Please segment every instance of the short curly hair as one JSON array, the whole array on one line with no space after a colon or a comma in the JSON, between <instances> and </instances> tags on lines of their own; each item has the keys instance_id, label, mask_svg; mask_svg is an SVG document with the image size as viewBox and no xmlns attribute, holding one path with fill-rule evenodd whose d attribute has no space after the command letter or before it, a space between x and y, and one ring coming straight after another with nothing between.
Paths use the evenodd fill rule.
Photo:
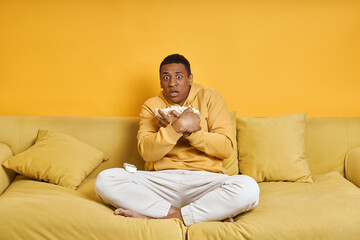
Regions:
<instances>
[{"instance_id":1,"label":"short curly hair","mask_svg":"<svg viewBox=\"0 0 360 240\"><path fill-rule=\"evenodd\" d=\"M163 65L175 63L179 63L184 65L187 72L188 76L190 76L191 72L190 64L188 60L182 55L178 54L173 54L164 58L160 65L159 72L161 75L161 69Z\"/></svg>"}]
</instances>

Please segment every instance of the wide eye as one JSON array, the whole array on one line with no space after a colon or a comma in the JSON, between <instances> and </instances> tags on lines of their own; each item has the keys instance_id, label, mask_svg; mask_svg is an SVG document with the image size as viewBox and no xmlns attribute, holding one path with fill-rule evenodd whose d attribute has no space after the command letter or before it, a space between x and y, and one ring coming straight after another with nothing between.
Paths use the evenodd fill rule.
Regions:
<instances>
[{"instance_id":1,"label":"wide eye","mask_svg":"<svg viewBox=\"0 0 360 240\"><path fill-rule=\"evenodd\" d=\"M177 75L176 77L177 79L181 79L183 77L181 75Z\"/></svg>"},{"instance_id":2,"label":"wide eye","mask_svg":"<svg viewBox=\"0 0 360 240\"><path fill-rule=\"evenodd\" d=\"M168 76L164 76L164 80L169 80L171 78Z\"/></svg>"}]
</instances>

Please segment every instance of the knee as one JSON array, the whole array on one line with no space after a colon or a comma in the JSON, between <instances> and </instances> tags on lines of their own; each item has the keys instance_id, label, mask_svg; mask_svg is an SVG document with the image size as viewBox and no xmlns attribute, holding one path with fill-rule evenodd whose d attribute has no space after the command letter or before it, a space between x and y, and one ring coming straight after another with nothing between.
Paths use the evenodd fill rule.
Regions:
<instances>
[{"instance_id":1,"label":"knee","mask_svg":"<svg viewBox=\"0 0 360 240\"><path fill-rule=\"evenodd\" d=\"M112 169L106 169L99 173L97 177L96 176L95 187L95 191L97 195L101 194L101 190L104 189L105 184L107 183L106 179L108 179L108 175L110 174L110 170Z\"/></svg>"},{"instance_id":2,"label":"knee","mask_svg":"<svg viewBox=\"0 0 360 240\"><path fill-rule=\"evenodd\" d=\"M107 179L111 178L111 177L113 174L113 169L106 169L99 173L97 177L96 176L96 180L95 184L98 185L96 184L101 184L105 182L106 182Z\"/></svg>"},{"instance_id":3,"label":"knee","mask_svg":"<svg viewBox=\"0 0 360 240\"><path fill-rule=\"evenodd\" d=\"M98 195L100 194L109 187L116 177L117 178L121 177L121 175L122 169L118 168L111 168L113 169L108 169L104 170L98 174L98 175L95 182L95 191Z\"/></svg>"},{"instance_id":4,"label":"knee","mask_svg":"<svg viewBox=\"0 0 360 240\"><path fill-rule=\"evenodd\" d=\"M232 182L232 184L236 186L238 193L237 197L239 201L244 201L250 204L251 204L251 208L256 206L258 204L260 191L258 184L254 179L246 175L237 175L235 176L231 176L233 177Z\"/></svg>"}]
</instances>

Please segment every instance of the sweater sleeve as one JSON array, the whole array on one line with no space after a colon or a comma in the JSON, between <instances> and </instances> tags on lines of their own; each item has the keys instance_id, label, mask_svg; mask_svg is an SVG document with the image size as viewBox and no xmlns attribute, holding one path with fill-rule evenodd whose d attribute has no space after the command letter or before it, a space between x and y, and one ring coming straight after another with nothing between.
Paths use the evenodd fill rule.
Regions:
<instances>
[{"instance_id":1,"label":"sweater sleeve","mask_svg":"<svg viewBox=\"0 0 360 240\"><path fill-rule=\"evenodd\" d=\"M208 129L202 129L192 134L187 138L192 146L205 153L216 157L220 159L225 159L231 156L231 155L234 150L233 134L232 129L232 124L229 113L226 103L224 99L219 92L216 91L209 99L207 104L208 108L208 115L207 119Z\"/></svg>"},{"instance_id":2,"label":"sweater sleeve","mask_svg":"<svg viewBox=\"0 0 360 240\"><path fill-rule=\"evenodd\" d=\"M140 115L140 124L138 134L137 136L138 140L138 149L140 154L144 160L150 162L157 161L164 157L176 144L178 140L182 137L182 134L177 133L170 124L164 128L162 127L159 129L156 122L153 111L145 103L142 107Z\"/></svg>"}]
</instances>

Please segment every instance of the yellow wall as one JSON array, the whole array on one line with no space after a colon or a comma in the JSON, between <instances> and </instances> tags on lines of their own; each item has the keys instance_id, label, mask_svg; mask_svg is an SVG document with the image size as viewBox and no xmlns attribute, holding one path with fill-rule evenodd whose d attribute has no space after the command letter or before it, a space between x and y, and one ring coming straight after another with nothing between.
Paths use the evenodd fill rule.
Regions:
<instances>
[{"instance_id":1,"label":"yellow wall","mask_svg":"<svg viewBox=\"0 0 360 240\"><path fill-rule=\"evenodd\" d=\"M137 116L142 103L159 92L158 65L167 54L178 53L184 54L191 62L195 81L207 86L217 88L224 96L231 110L236 110L239 116L272 116L305 111L312 117L360 117L360 1L336 0L261 1L257 0L237 1L201 1L131 0L125 1L105 0L16 0L10 1L0 0L0 115L82 115L105 116Z\"/></svg>"}]
</instances>

